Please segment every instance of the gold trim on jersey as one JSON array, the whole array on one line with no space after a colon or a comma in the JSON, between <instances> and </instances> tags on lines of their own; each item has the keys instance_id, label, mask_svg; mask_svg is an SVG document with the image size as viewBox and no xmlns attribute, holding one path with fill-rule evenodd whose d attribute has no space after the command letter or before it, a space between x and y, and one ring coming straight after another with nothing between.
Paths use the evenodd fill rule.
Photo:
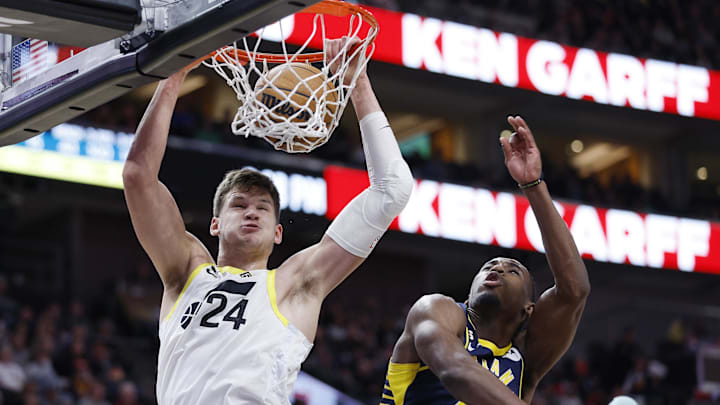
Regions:
<instances>
[{"instance_id":1,"label":"gold trim on jersey","mask_svg":"<svg viewBox=\"0 0 720 405\"><path fill-rule=\"evenodd\" d=\"M420 366L420 363L393 363L391 360L388 367L387 378L389 385L383 386L392 393L392 397L391 397L383 393L383 398L393 400L396 405L403 405L404 403L406 393L409 387L415 379L416 375L421 371L428 370L429 366Z\"/></svg>"},{"instance_id":2,"label":"gold trim on jersey","mask_svg":"<svg viewBox=\"0 0 720 405\"><path fill-rule=\"evenodd\" d=\"M522 357L521 364L521 373L518 392L518 396L521 400L523 398L522 393L524 378L524 357Z\"/></svg>"},{"instance_id":3,"label":"gold trim on jersey","mask_svg":"<svg viewBox=\"0 0 720 405\"><path fill-rule=\"evenodd\" d=\"M493 355L496 357L503 357L512 347L512 342L503 348L498 348L496 344L491 341L479 338L476 341L478 345L482 346L492 351ZM524 358L521 354L521 372L518 390L518 397L522 399L522 391L524 379ZM466 327L466 331L465 348L467 349L470 343L470 331L468 327ZM498 373L494 373L504 384L505 382L503 379L507 373L507 371L502 377ZM476 331L477 329L468 315L467 319ZM459 401L456 405L463 405L465 404ZM486 366L485 359L482 363ZM493 362L493 366L495 366L495 362ZM491 368L484 367L489 370Z\"/></svg>"},{"instance_id":4,"label":"gold trim on jersey","mask_svg":"<svg viewBox=\"0 0 720 405\"><path fill-rule=\"evenodd\" d=\"M225 266L219 267L215 266L220 272L225 273L225 272L236 275L246 273L247 271L233 267L234 266Z\"/></svg>"},{"instance_id":5,"label":"gold trim on jersey","mask_svg":"<svg viewBox=\"0 0 720 405\"><path fill-rule=\"evenodd\" d=\"M483 339L478 338L477 341L478 344L492 351L494 356L501 357L505 355L509 351L512 346L512 342L506 346L502 348L498 348L497 345L490 341Z\"/></svg>"},{"instance_id":6,"label":"gold trim on jersey","mask_svg":"<svg viewBox=\"0 0 720 405\"><path fill-rule=\"evenodd\" d=\"M478 344L492 351L493 355L497 357L503 356L509 351L512 346L512 341L506 346L502 348L498 348L496 344L488 340L478 338L477 341ZM465 348L467 349L470 341L470 337L469 328L466 327L466 337ZM477 332L477 329L468 315L467 318L469 322Z\"/></svg>"},{"instance_id":7,"label":"gold trim on jersey","mask_svg":"<svg viewBox=\"0 0 720 405\"><path fill-rule=\"evenodd\" d=\"M269 270L267 277L267 287L270 301L273 311L286 328L289 322L285 316L280 312L277 304L277 300L275 282L276 270Z\"/></svg>"},{"instance_id":8,"label":"gold trim on jersey","mask_svg":"<svg viewBox=\"0 0 720 405\"><path fill-rule=\"evenodd\" d=\"M191 273L171 309L167 315L164 319L166 322L174 312L181 298L190 285L193 280L201 270L208 266L213 266L213 263L203 263L196 267Z\"/></svg>"}]
</instances>

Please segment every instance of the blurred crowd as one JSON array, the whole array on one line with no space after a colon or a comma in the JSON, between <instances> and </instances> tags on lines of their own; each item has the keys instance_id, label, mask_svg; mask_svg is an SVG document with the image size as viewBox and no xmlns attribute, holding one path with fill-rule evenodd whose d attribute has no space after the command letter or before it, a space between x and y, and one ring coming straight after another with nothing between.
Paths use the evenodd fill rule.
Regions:
<instances>
[{"instance_id":1,"label":"blurred crowd","mask_svg":"<svg viewBox=\"0 0 720 405\"><path fill-rule=\"evenodd\" d=\"M616 395L631 395L642 405L712 404L710 395L697 390L698 378L696 371L697 351L703 344L720 348L720 338L710 336L701 326L677 320L669 325L666 336L657 342L639 342L633 328L629 327L612 341L595 341L588 344L585 351L575 355L569 354L547 375L536 392L533 405L606 405ZM303 366L305 370L368 404L378 403L392 347L402 331L408 308L394 310L372 297L359 304L328 303L323 309L315 347Z\"/></svg>"},{"instance_id":2,"label":"blurred crowd","mask_svg":"<svg viewBox=\"0 0 720 405\"><path fill-rule=\"evenodd\" d=\"M303 369L351 396L370 404L378 404L387 366L395 342L403 330L405 314L409 308L395 308L385 305L375 297L368 297L362 302L329 302L323 306L314 348L304 364Z\"/></svg>"},{"instance_id":3,"label":"blurred crowd","mask_svg":"<svg viewBox=\"0 0 720 405\"><path fill-rule=\"evenodd\" d=\"M637 339L634 328L628 327L611 342L597 341L589 343L584 353L576 356L568 355L557 365L543 381L533 401L533 405L604 405L617 395L630 395L642 405L700 404L712 403L710 395L697 390L698 378L696 365L698 348L704 344L714 345L718 343L704 334L700 326L689 327L684 321L677 320L670 323L666 337L656 342L642 342Z\"/></svg>"},{"instance_id":4,"label":"blurred crowd","mask_svg":"<svg viewBox=\"0 0 720 405\"><path fill-rule=\"evenodd\" d=\"M55 299L27 302L24 298L33 296L32 286L10 285L4 277L0 277L0 405L134 405L153 404L157 334L156 329L161 286L149 265L141 265L135 273L113 284L115 292L96 302L71 301L64 305ZM699 348L706 347L720 348L720 339L703 329L702 325L677 320L670 323L666 336L657 342L639 342L633 328L627 327L616 339L590 342L583 353L571 352L550 372L536 392L533 405L605 405L616 395L631 395L642 405L709 404L718 399L698 389L697 361ZM374 296L357 303L335 298L323 307L314 348L303 366L305 371L366 404L377 404L393 346L402 331L408 308L391 305Z\"/></svg>"},{"instance_id":5,"label":"blurred crowd","mask_svg":"<svg viewBox=\"0 0 720 405\"><path fill-rule=\"evenodd\" d=\"M414 13L512 33L532 38L546 39L570 45L633 55L644 58L653 58L712 68L720 68L720 54L716 53L720 31L720 26L716 23L720 18L720 2L713 0L589 0L489 0L485 1L461 0L440 1L426 0L363 0L359 3L388 9Z\"/></svg>"},{"instance_id":6,"label":"blurred crowd","mask_svg":"<svg viewBox=\"0 0 720 405\"><path fill-rule=\"evenodd\" d=\"M152 388L152 380L144 381L154 375L153 363L143 364L153 357L155 342L154 333L131 337L134 328L125 321L129 312L121 308L128 285L124 280L116 286L116 295L109 294L105 301L89 303L74 299L64 305L62 297L31 299L38 296L33 286L19 282L12 285L4 276L0 276L0 405L133 405L154 404L154 392L146 389L141 393L141 386ZM161 289L157 278L153 273L152 284ZM152 307L157 307L160 299L158 294ZM157 325L155 316L152 323Z\"/></svg>"}]
</instances>

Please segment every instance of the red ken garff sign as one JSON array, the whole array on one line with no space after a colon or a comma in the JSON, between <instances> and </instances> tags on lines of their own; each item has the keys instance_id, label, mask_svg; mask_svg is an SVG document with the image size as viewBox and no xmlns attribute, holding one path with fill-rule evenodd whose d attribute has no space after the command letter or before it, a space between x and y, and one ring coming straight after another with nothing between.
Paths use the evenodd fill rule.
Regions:
<instances>
[{"instance_id":1,"label":"red ken garff sign","mask_svg":"<svg viewBox=\"0 0 720 405\"><path fill-rule=\"evenodd\" d=\"M381 61L458 77L532 90L546 94L593 101L602 104L720 120L720 73L699 67L560 45L554 42L537 40L437 19L367 7L377 19L380 27L373 58ZM313 15L300 13L283 19L281 31L277 23L267 29L264 38L278 40L284 36L290 43L303 44L313 33ZM348 22L335 17L326 17L326 36L332 38L348 35ZM316 34L309 46L317 48L321 47L320 34Z\"/></svg>"},{"instance_id":2,"label":"red ken garff sign","mask_svg":"<svg viewBox=\"0 0 720 405\"><path fill-rule=\"evenodd\" d=\"M664 268L720 274L720 224L702 220L633 212L624 210L596 208L592 206L555 202L556 208L566 222L583 257L604 262L621 263L658 268ZM527 199L519 195L426 180L417 180L411 199L404 211L393 222L391 229L466 242L544 252L540 231ZM366 172L335 166L328 166L324 173L327 189L327 217L333 220L347 203L369 185Z\"/></svg>"}]
</instances>

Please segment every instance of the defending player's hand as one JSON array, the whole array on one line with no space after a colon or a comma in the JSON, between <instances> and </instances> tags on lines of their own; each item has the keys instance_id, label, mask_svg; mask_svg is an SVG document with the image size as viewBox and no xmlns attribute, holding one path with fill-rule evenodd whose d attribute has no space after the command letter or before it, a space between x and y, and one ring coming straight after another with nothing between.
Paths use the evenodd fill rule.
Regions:
<instances>
[{"instance_id":1,"label":"defending player's hand","mask_svg":"<svg viewBox=\"0 0 720 405\"><path fill-rule=\"evenodd\" d=\"M331 73L335 73L342 64L343 60L349 57L356 51L356 47L362 43L358 37L350 37L344 36L337 39L325 39L324 48ZM344 76L344 84L349 85L359 65L363 68L359 75L365 74L365 68L366 64L362 63L365 60L366 56L364 51L359 51L352 59L348 67L348 72ZM345 50L348 54L338 56ZM349 46L345 47L346 41L349 41Z\"/></svg>"},{"instance_id":2,"label":"defending player's hand","mask_svg":"<svg viewBox=\"0 0 720 405\"><path fill-rule=\"evenodd\" d=\"M521 116L509 116L508 121L515 131L509 138L500 137L500 140L504 154L505 160L505 164L512 178L519 184L525 184L533 182L537 180L541 177L542 167L540 152L536 144L533 136L529 128Z\"/></svg>"}]
</instances>

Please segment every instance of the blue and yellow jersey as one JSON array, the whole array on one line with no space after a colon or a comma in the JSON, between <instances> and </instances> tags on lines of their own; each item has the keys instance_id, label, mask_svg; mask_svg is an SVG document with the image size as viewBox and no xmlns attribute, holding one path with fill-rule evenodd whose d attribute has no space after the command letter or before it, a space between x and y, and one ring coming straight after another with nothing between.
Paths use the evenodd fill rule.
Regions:
<instances>
[{"instance_id":1,"label":"blue and yellow jersey","mask_svg":"<svg viewBox=\"0 0 720 405\"><path fill-rule=\"evenodd\" d=\"M399 364L391 361L389 364L380 405L459 405L463 403L454 399L428 367L423 362ZM467 313L467 307L463 304L458 304L464 309L466 317L466 323L464 345L469 354L476 358L479 363L493 374L521 399L522 397L522 385L524 366L524 360L520 351L511 344L500 349L492 342L478 338L476 331Z\"/></svg>"}]
</instances>

